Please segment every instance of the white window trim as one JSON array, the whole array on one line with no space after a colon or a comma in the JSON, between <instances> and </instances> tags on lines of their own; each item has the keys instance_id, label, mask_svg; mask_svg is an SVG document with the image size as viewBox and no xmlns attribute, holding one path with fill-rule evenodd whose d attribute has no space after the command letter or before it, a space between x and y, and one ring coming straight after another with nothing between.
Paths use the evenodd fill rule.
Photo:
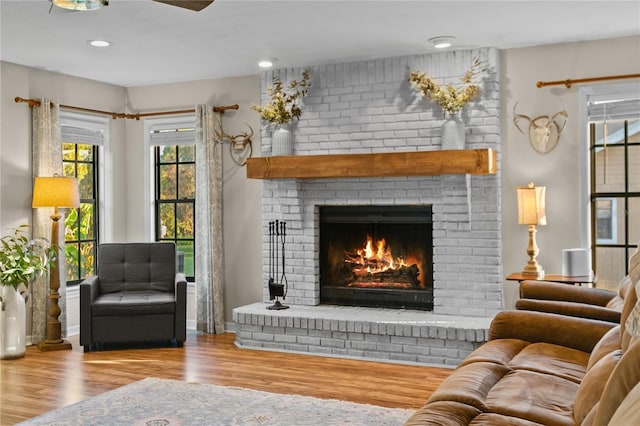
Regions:
<instances>
[{"instance_id":1,"label":"white window trim","mask_svg":"<svg viewBox=\"0 0 640 426\"><path fill-rule=\"evenodd\" d=\"M174 128L195 128L195 116L194 114L169 117L155 118L150 118L144 119L144 138L145 150L144 173L145 179L144 183L146 212L144 220L145 232L145 240L150 241L155 241L155 214L154 161L154 147L158 145L152 145L151 140L150 133L155 130ZM175 146L181 143L174 143Z\"/></svg>"}]
</instances>

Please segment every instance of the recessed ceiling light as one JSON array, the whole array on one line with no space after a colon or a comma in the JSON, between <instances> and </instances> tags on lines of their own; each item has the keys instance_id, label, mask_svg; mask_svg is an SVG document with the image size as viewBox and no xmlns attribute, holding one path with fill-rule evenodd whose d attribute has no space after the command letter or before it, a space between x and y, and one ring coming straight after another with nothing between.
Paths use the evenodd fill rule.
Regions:
<instances>
[{"instance_id":1,"label":"recessed ceiling light","mask_svg":"<svg viewBox=\"0 0 640 426\"><path fill-rule=\"evenodd\" d=\"M98 47L107 47L111 45L112 44L108 41L104 40L89 40L88 42L91 46Z\"/></svg>"},{"instance_id":2,"label":"recessed ceiling light","mask_svg":"<svg viewBox=\"0 0 640 426\"><path fill-rule=\"evenodd\" d=\"M432 44L434 48L438 49L442 49L450 47L455 39L455 37L449 36L437 36L439 37L434 37L429 39L428 42Z\"/></svg>"},{"instance_id":3,"label":"recessed ceiling light","mask_svg":"<svg viewBox=\"0 0 640 426\"><path fill-rule=\"evenodd\" d=\"M276 60L272 58L273 59L263 59L258 62L258 66L262 68L271 68L274 64L276 61Z\"/></svg>"}]
</instances>

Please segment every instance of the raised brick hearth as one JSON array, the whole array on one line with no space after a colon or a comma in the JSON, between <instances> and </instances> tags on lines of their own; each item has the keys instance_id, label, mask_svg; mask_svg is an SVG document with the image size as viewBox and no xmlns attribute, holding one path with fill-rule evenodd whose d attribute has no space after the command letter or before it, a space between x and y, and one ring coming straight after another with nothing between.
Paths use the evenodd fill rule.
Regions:
<instances>
[{"instance_id":1,"label":"raised brick hearth","mask_svg":"<svg viewBox=\"0 0 640 426\"><path fill-rule=\"evenodd\" d=\"M292 309L279 312L266 311L266 304L256 304L234 309L238 346L268 348L428 363L454 364L485 339L489 321L502 308L502 267L500 237L500 174L498 50L482 49L313 67L313 87L304 101L303 115L295 128L294 155L397 152L439 150L443 115L439 107L419 97L406 80L411 69L423 70L439 82L457 82L477 56L485 65L480 99L465 107L462 117L466 125L466 148L493 148L498 156L497 174L478 176L459 174L418 177L295 179L263 180L262 215L265 230L263 244L263 284L268 282L268 253L267 222L275 220L287 221L286 269L289 286L286 302ZM383 309L372 313L369 309L326 306L320 305L319 272L319 207L329 205L423 205L433 205L433 312L401 311L392 314ZM262 130L262 156L270 155L271 131L266 126ZM301 69L274 71L285 81L299 77ZM271 85L272 72L263 74L263 100L267 100L266 87ZM263 302L268 302L268 292L265 285Z\"/></svg>"},{"instance_id":2,"label":"raised brick hearth","mask_svg":"<svg viewBox=\"0 0 640 426\"><path fill-rule=\"evenodd\" d=\"M369 359L386 361L455 366L473 350L486 341L489 318L462 317L396 309L362 308L329 305L313 306L293 305L290 309L278 311L268 311L262 302L234 309L233 318L237 325L236 342L240 347Z\"/></svg>"}]
</instances>

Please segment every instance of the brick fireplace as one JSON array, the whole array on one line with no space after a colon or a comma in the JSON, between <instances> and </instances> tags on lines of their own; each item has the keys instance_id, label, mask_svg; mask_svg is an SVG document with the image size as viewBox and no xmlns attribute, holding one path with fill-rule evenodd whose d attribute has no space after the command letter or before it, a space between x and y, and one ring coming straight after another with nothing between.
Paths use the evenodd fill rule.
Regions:
<instances>
[{"instance_id":1,"label":"brick fireplace","mask_svg":"<svg viewBox=\"0 0 640 426\"><path fill-rule=\"evenodd\" d=\"M458 352L440 363L454 364L485 339L489 321L502 307L502 274L500 236L500 182L499 171L493 175L446 174L431 176L301 179L267 179L263 181L262 204L263 224L276 219L287 221L288 241L286 260L289 289L285 302L306 312L297 319L291 312L283 311L268 319L246 307L233 310L238 327L238 345L253 346L310 351L309 345L288 337L279 342L254 327L269 323L269 327L280 328L280 318L291 318L291 323L304 321L306 327L295 332L310 338L309 330L332 333L332 320L321 310L320 269L320 210L327 206L350 206L399 205L430 206L432 213L432 272L433 312L408 311L394 314L402 317L401 324L384 329L386 338L431 338L446 337L443 341L429 344L456 347ZM466 124L466 149L491 148L500 154L498 50L491 48L312 67L312 89L304 101L303 114L295 129L295 155L378 153L439 150L442 113L436 105L420 98L406 80L411 69L423 70L440 82L457 83L476 56L486 65L479 99L464 108L462 117ZM357 327L358 321L368 321L370 308L360 308L353 312L354 317L346 310L330 308L336 316L335 331ZM262 154L267 157L270 152L270 130L265 127L262 132ZM274 70L285 81L299 77L301 69ZM420 361L420 355L395 354L373 357ZM316 352L348 354L347 343L331 350L318 345ZM265 256L263 284L268 281L266 236L263 242ZM272 72L263 74L262 91L271 84ZM316 328L318 317L328 321L328 330ZM395 315L383 309L379 318ZM323 312L314 320L313 307ZM407 323L419 329L402 329ZM260 334L266 341L256 340L254 334ZM268 302L268 292L265 287L264 302Z\"/></svg>"}]
</instances>

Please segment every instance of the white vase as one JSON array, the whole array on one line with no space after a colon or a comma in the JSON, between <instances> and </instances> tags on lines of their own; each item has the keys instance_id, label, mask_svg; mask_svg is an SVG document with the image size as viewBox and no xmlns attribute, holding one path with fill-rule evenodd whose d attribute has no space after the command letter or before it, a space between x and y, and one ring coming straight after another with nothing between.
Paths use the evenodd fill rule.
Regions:
<instances>
[{"instance_id":1,"label":"white vase","mask_svg":"<svg viewBox=\"0 0 640 426\"><path fill-rule=\"evenodd\" d=\"M442 131L441 148L444 150L456 150L465 149L465 126L458 114L449 114L448 117L442 126Z\"/></svg>"},{"instance_id":2,"label":"white vase","mask_svg":"<svg viewBox=\"0 0 640 426\"><path fill-rule=\"evenodd\" d=\"M288 156L293 155L293 136L291 131L287 125L278 125L272 134L272 156Z\"/></svg>"},{"instance_id":3,"label":"white vase","mask_svg":"<svg viewBox=\"0 0 640 426\"><path fill-rule=\"evenodd\" d=\"M26 323L25 302L23 297L13 286L0 284L1 309L0 310L0 359L11 359L23 357L25 353L26 343L25 327Z\"/></svg>"}]
</instances>

